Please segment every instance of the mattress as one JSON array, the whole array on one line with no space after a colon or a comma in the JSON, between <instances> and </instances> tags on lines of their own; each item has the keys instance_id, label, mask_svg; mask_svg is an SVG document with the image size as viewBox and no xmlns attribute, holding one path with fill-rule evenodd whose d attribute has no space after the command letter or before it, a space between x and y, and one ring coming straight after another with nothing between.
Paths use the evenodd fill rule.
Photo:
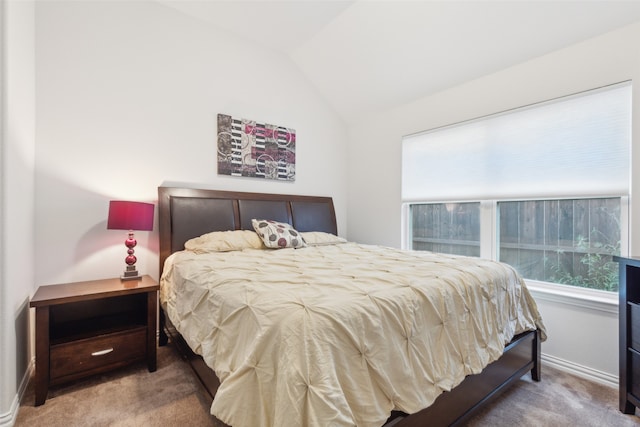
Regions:
<instances>
[{"instance_id":1,"label":"mattress","mask_svg":"<svg viewBox=\"0 0 640 427\"><path fill-rule=\"evenodd\" d=\"M510 266L489 260L344 242L293 249L256 249L252 247L208 251L186 250L174 253L166 261L161 280L160 299L167 316L192 349L214 370L221 383L212 404L211 413L231 426L381 426L394 409L412 414L430 405L442 392L452 389L468 375L479 373L485 366L500 357L506 344L518 333L538 329L545 340L545 328L534 301L521 278Z\"/></svg>"}]
</instances>

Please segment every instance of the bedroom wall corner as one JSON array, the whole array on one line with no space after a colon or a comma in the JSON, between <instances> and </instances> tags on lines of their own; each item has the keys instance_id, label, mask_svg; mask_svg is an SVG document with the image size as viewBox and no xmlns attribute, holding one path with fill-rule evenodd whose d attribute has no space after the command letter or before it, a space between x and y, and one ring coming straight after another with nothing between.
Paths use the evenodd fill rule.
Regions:
<instances>
[{"instance_id":1,"label":"bedroom wall corner","mask_svg":"<svg viewBox=\"0 0 640 427\"><path fill-rule=\"evenodd\" d=\"M2 105L1 111L0 168L0 327L0 379L0 426L9 426L15 423L20 400L31 372L30 313L28 302L34 290L34 236L33 232L34 212L35 93L34 12L34 1L0 0L0 48L1 76L0 89Z\"/></svg>"}]
</instances>

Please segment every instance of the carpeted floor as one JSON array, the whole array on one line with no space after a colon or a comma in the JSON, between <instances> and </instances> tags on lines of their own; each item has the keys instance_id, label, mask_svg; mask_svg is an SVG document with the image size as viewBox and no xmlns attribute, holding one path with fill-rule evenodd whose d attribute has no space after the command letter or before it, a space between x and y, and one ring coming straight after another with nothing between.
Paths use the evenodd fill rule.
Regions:
<instances>
[{"instance_id":1,"label":"carpeted floor","mask_svg":"<svg viewBox=\"0 0 640 427\"><path fill-rule=\"evenodd\" d=\"M178 426L182 427L219 426L209 414L209 404L204 397L204 393L187 364L179 358L173 347L169 345L158 349L158 371L149 374L144 363L63 386L51 388L46 403L35 408L32 384L28 389L19 411L16 427L133 426ZM555 427L560 426L602 427L607 426L640 426L640 417L621 414L618 410L618 393L616 389L589 382L559 371L543 367L542 380L539 384L532 381L528 375L517 383L489 407L472 419L468 425L472 427L495 426Z\"/></svg>"},{"instance_id":2,"label":"carpeted floor","mask_svg":"<svg viewBox=\"0 0 640 427\"><path fill-rule=\"evenodd\" d=\"M543 427L577 426L582 427L619 427L640 425L640 417L633 415L625 415L618 410L618 389L600 385L543 365L541 382L533 382L528 374L524 377L468 423L470 427L498 426Z\"/></svg>"}]
</instances>

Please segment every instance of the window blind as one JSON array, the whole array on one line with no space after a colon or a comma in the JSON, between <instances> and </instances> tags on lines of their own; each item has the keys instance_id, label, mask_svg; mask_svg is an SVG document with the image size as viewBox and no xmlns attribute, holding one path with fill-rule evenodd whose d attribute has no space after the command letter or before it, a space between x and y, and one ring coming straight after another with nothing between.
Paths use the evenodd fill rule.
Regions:
<instances>
[{"instance_id":1,"label":"window blind","mask_svg":"<svg viewBox=\"0 0 640 427\"><path fill-rule=\"evenodd\" d=\"M402 198L404 202L491 199L584 197L607 195L628 195L630 188L631 112L631 83L623 83L522 108L448 127L404 137L402 145Z\"/></svg>"}]
</instances>

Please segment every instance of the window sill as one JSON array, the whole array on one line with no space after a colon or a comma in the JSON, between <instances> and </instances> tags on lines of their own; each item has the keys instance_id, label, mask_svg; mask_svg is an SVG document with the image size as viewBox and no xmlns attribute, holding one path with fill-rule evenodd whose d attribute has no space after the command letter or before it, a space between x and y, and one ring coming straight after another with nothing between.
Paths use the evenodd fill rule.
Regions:
<instances>
[{"instance_id":1,"label":"window sill","mask_svg":"<svg viewBox=\"0 0 640 427\"><path fill-rule=\"evenodd\" d=\"M618 315L619 298L617 293L557 284L529 280L525 280L527 287L536 300L546 301L568 305Z\"/></svg>"}]
</instances>

